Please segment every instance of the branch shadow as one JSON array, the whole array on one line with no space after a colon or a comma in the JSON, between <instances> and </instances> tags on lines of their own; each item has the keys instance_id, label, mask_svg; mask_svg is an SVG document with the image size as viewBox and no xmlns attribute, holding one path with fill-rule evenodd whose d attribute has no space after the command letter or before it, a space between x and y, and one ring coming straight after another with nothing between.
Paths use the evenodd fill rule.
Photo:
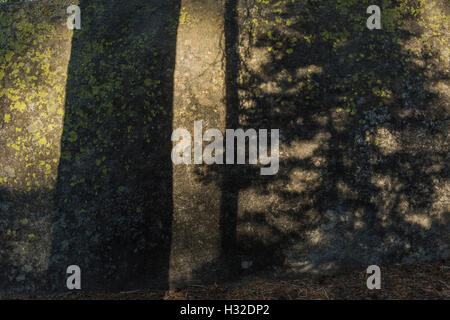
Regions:
<instances>
[{"instance_id":1,"label":"branch shadow","mask_svg":"<svg viewBox=\"0 0 450 320\"><path fill-rule=\"evenodd\" d=\"M406 42L423 34L417 22L420 16L414 9L417 4L388 1L383 6L383 29L371 31L366 28L368 1L306 1L267 3L249 0L240 2L239 37L236 36L235 21L227 26L227 93L227 128L260 129L280 128L280 172L272 177L259 176L259 168L252 166L227 167L210 166L206 174L198 174L206 183L223 175L223 236L225 248L233 248L234 256L227 255L234 265L230 270L243 275L259 271L263 272L297 274L302 272L333 273L372 264L419 261L448 256L448 182L449 178L447 137L448 117L442 99L428 88L430 83L449 80L449 73L429 70L436 53L428 52L420 56L405 47ZM422 59L424 65L414 63L413 59ZM236 64L236 51L240 60Z\"/></svg>"}]
</instances>

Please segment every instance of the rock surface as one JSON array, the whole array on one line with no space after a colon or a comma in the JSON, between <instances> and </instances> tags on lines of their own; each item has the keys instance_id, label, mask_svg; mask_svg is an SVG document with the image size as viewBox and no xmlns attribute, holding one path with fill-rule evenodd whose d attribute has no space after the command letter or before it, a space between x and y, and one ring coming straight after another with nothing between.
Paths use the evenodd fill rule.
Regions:
<instances>
[{"instance_id":1,"label":"rock surface","mask_svg":"<svg viewBox=\"0 0 450 320\"><path fill-rule=\"evenodd\" d=\"M65 291L66 267L73 264L81 266L84 290L132 290L138 288L165 288L182 284L221 281L261 271L271 274L328 273L376 264L408 263L450 257L449 85L448 12L443 1L385 2L383 30L371 31L365 28L367 1L331 1L309 0L287 1L247 0L234 7L234 1L184 0L77 1L82 11L82 30L66 29L66 7L74 1L58 0L19 4L0 4L0 286L12 292ZM192 133L195 120L202 120L204 128L280 129L280 172L274 176L261 176L257 165L171 165L172 130L183 126Z\"/></svg>"}]
</instances>

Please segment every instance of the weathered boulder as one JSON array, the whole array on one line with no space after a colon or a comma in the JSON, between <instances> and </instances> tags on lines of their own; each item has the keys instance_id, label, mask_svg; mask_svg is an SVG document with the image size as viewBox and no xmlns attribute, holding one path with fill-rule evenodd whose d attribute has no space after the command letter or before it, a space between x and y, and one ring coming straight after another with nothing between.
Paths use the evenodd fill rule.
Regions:
<instances>
[{"instance_id":1,"label":"weathered boulder","mask_svg":"<svg viewBox=\"0 0 450 320\"><path fill-rule=\"evenodd\" d=\"M420 1L404 8L389 0L383 9L383 30L368 30L365 26L367 1L244 1L186 0L74 1L59 0L0 5L0 287L9 291L66 291L66 267L80 265L83 290L109 290L165 287L225 280L266 270L268 276L304 273L329 273L372 265L448 258L450 254L450 198L448 90L449 48L445 33L448 15L438 0L436 7ZM261 176L259 165L172 165L172 131L183 126L192 134L196 120L202 120L204 129L280 129L280 168L274 176ZM81 9L81 30L68 30L66 7L77 3Z\"/></svg>"}]
</instances>

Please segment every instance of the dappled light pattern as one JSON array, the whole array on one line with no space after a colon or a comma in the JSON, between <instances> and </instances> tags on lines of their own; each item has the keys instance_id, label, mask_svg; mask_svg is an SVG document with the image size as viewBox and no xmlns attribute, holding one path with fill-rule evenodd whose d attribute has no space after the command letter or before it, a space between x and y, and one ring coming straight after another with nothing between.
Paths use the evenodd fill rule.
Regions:
<instances>
[{"instance_id":1,"label":"dappled light pattern","mask_svg":"<svg viewBox=\"0 0 450 320\"><path fill-rule=\"evenodd\" d=\"M381 0L382 30L370 30L366 27L368 0L93 0L43 0L17 4L0 3L0 287L12 291L65 291L67 266L75 264L82 268L82 289L92 291L131 290L145 288L165 289L184 284L218 282L261 271L264 278L308 272L321 274L376 264L409 263L450 257L449 84L449 7L445 0ZM192 133L195 120L203 120L203 129L280 129L280 170L275 176L261 176L259 165L172 165L172 130L183 127ZM82 11L82 30L69 31L66 26L68 4L78 4Z\"/></svg>"},{"instance_id":2,"label":"dappled light pattern","mask_svg":"<svg viewBox=\"0 0 450 320\"><path fill-rule=\"evenodd\" d=\"M240 175L238 238L244 260L252 260L255 268L265 268L270 260L284 263L294 271L336 271L344 268L374 264L412 261L449 256L449 147L448 86L432 90L436 83L448 84L449 76L448 35L448 13L443 2L436 4L433 10L423 1L382 1L383 29L371 31L366 28L366 10L371 1L286 1L250 0L241 2L241 70L239 119L242 126L250 128L280 128L282 138L280 173L273 178L259 179L252 167ZM437 26L423 18L424 12L440 14L435 20ZM407 44L418 40L422 45L409 50Z\"/></svg>"},{"instance_id":3,"label":"dappled light pattern","mask_svg":"<svg viewBox=\"0 0 450 320\"><path fill-rule=\"evenodd\" d=\"M426 1L382 1L382 30L369 31L366 26L368 1L340 1L298 0L292 1L248 0L239 2L239 71L236 84L227 82L227 86L235 86L239 93L239 108L227 106L228 116L238 117L238 128L280 128L280 172L274 177L261 177L256 166L242 166L235 168L223 190L225 198L236 200L236 260L243 274L259 270L298 272L336 272L344 269L376 264L434 259L449 256L449 137L448 97L449 64L447 32L449 16L443 1L430 6ZM198 172L200 179L206 182L221 177L221 168L210 167L208 172Z\"/></svg>"}]
</instances>

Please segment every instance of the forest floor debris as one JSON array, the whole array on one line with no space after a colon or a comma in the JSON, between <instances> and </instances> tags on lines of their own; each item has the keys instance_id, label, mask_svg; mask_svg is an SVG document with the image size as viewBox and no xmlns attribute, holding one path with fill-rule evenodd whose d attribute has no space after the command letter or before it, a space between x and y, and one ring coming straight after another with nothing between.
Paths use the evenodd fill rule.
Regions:
<instances>
[{"instance_id":1,"label":"forest floor debris","mask_svg":"<svg viewBox=\"0 0 450 320\"><path fill-rule=\"evenodd\" d=\"M80 300L195 300L199 299L206 300L309 300L385 300L427 299L442 300L450 300L450 260L413 264L398 264L387 267L381 267L382 277L382 290L368 290L366 284L367 275L364 269L332 276L303 276L295 279L277 280L268 280L244 279L238 282L226 284L204 285L195 285L169 291L138 290L114 293L71 293L62 295L44 296L3 296L2 299L21 299Z\"/></svg>"}]
</instances>

